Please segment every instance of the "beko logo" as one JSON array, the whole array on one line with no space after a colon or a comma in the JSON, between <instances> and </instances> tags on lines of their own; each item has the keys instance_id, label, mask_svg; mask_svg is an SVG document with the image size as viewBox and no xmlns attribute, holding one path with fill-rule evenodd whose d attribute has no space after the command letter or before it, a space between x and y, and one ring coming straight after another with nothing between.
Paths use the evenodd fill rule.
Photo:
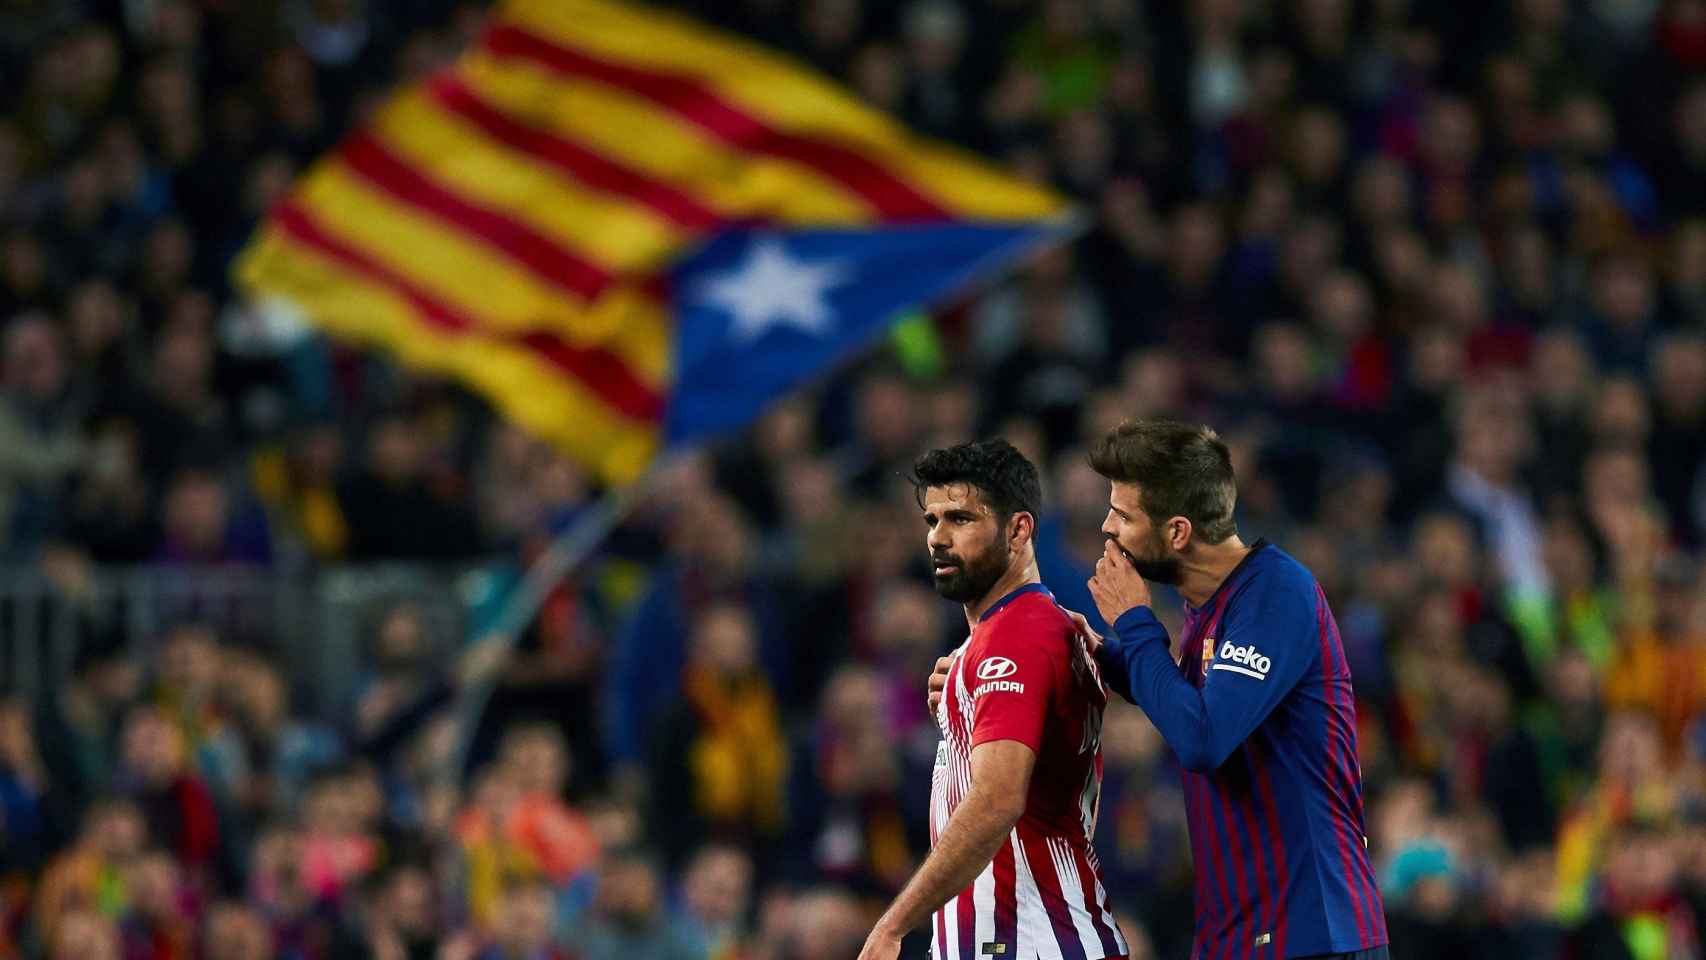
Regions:
<instances>
[{"instance_id":1,"label":"beko logo","mask_svg":"<svg viewBox=\"0 0 1706 960\"><path fill-rule=\"evenodd\" d=\"M1238 646L1227 640L1221 647L1211 669L1234 672L1264 681L1271 668L1271 659L1267 656L1260 654L1253 645Z\"/></svg>"},{"instance_id":2,"label":"beko logo","mask_svg":"<svg viewBox=\"0 0 1706 960\"><path fill-rule=\"evenodd\" d=\"M982 661L977 670L977 678L984 681L1001 679L1012 675L1016 670L1016 664L1010 659L1003 657L992 657Z\"/></svg>"}]
</instances>

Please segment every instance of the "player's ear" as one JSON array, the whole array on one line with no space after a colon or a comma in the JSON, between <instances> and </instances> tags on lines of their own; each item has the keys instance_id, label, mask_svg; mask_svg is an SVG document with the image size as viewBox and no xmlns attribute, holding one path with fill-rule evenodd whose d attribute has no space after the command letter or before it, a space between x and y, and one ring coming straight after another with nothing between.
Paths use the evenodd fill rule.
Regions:
<instances>
[{"instance_id":1,"label":"player's ear","mask_svg":"<svg viewBox=\"0 0 1706 960\"><path fill-rule=\"evenodd\" d=\"M1009 522L1009 529L1008 533L1010 545L1016 548L1020 548L1028 541L1033 540L1035 533L1035 517L1028 512L1020 511L1013 514Z\"/></svg>"},{"instance_id":2,"label":"player's ear","mask_svg":"<svg viewBox=\"0 0 1706 960\"><path fill-rule=\"evenodd\" d=\"M1184 551L1190 544L1195 531L1189 518L1181 515L1170 518L1164 531L1167 541L1175 551Z\"/></svg>"}]
</instances>

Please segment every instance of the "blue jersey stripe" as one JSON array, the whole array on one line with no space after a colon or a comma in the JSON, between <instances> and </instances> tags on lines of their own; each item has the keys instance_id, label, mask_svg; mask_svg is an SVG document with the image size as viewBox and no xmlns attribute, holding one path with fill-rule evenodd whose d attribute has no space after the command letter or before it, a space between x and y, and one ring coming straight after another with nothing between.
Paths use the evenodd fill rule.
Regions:
<instances>
[{"instance_id":1,"label":"blue jersey stripe","mask_svg":"<svg viewBox=\"0 0 1706 960\"><path fill-rule=\"evenodd\" d=\"M1252 855L1251 871L1255 895L1255 909L1252 915L1252 928L1245 942L1254 946L1256 936L1263 933L1271 934L1274 912L1273 890L1275 883L1266 824L1260 820L1257 812L1255 791L1257 756L1255 747L1259 734L1249 740L1249 749L1243 751L1245 763L1243 769L1247 782L1238 799L1240 816L1250 840Z\"/></svg>"},{"instance_id":2,"label":"blue jersey stripe","mask_svg":"<svg viewBox=\"0 0 1706 960\"><path fill-rule=\"evenodd\" d=\"M1317 586L1325 688L1329 699L1326 735L1328 739L1328 768L1340 803L1348 807L1354 792L1354 781L1349 775L1349 766L1343 753L1350 748L1342 728L1347 709L1354 713L1354 707L1350 705L1348 685L1341 682L1343 659L1324 595ZM1342 867L1341 882L1348 892L1359 938L1363 945L1369 945L1368 900L1354 866L1359 839L1351 835L1351 819L1347 816L1336 818Z\"/></svg>"},{"instance_id":3,"label":"blue jersey stripe","mask_svg":"<svg viewBox=\"0 0 1706 960\"><path fill-rule=\"evenodd\" d=\"M1285 955L1285 940L1287 916L1283 906L1287 898L1287 856L1285 834L1280 821L1265 757L1267 747L1262 737L1251 739L1250 755L1261 815L1269 841L1269 861L1274 879L1275 887L1269 922L1273 940L1272 956L1283 959Z\"/></svg>"}]
</instances>

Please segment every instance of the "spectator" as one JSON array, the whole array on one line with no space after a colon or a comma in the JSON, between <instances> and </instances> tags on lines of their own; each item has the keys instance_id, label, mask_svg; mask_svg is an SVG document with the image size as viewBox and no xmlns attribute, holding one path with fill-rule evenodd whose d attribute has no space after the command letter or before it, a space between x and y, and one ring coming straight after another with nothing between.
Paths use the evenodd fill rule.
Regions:
<instances>
[{"instance_id":1,"label":"spectator","mask_svg":"<svg viewBox=\"0 0 1706 960\"><path fill-rule=\"evenodd\" d=\"M357 930L348 930L335 956L342 957L395 956L412 960L432 958L444 930L436 903L432 876L423 865L405 860L392 865L374 878L374 891Z\"/></svg>"},{"instance_id":2,"label":"spectator","mask_svg":"<svg viewBox=\"0 0 1706 960\"><path fill-rule=\"evenodd\" d=\"M514 886L506 892L491 939L491 944L478 953L480 960L568 960L572 955L556 944L552 891L545 884L534 883ZM643 949L639 952L622 956L649 956Z\"/></svg>"},{"instance_id":3,"label":"spectator","mask_svg":"<svg viewBox=\"0 0 1706 960\"><path fill-rule=\"evenodd\" d=\"M51 861L43 873L34 905L36 930L44 942L57 944L67 924L78 929L73 941L88 936L81 930L91 910L103 924L122 914L126 904L123 896L103 898L102 891L114 889L123 868L141 852L148 831L139 809L127 800L112 799L93 804L85 815L82 830L72 845Z\"/></svg>"},{"instance_id":4,"label":"spectator","mask_svg":"<svg viewBox=\"0 0 1706 960\"><path fill-rule=\"evenodd\" d=\"M1676 555L1661 562L1655 573L1655 593L1650 624L1629 623L1619 645L1620 654L1605 681L1607 707L1638 710L1655 717L1668 755L1678 757L1688 725L1706 706L1706 691L1700 688L1706 673L1706 615L1700 591L1701 573L1692 560Z\"/></svg>"},{"instance_id":5,"label":"spectator","mask_svg":"<svg viewBox=\"0 0 1706 960\"><path fill-rule=\"evenodd\" d=\"M687 960L704 955L688 933L671 923L665 908L657 864L645 852L631 849L614 851L606 858L598 901L579 927L567 939L575 944L582 960Z\"/></svg>"},{"instance_id":6,"label":"spectator","mask_svg":"<svg viewBox=\"0 0 1706 960\"><path fill-rule=\"evenodd\" d=\"M165 960L189 960L193 955L195 937L192 917L189 912L188 896L181 879L178 865L171 855L162 851L148 851L128 865L123 881L129 901L129 909L120 926L127 956L143 956Z\"/></svg>"},{"instance_id":7,"label":"spectator","mask_svg":"<svg viewBox=\"0 0 1706 960\"><path fill-rule=\"evenodd\" d=\"M25 705L15 700L0 700L0 841L0 870L32 872L39 867L52 836L50 830L52 796L48 792L50 786L36 748L30 715Z\"/></svg>"},{"instance_id":8,"label":"spectator","mask_svg":"<svg viewBox=\"0 0 1706 960\"><path fill-rule=\"evenodd\" d=\"M114 648L109 637L97 636L80 648L71 676L38 706L36 727L43 766L53 782L65 790L70 808L67 815L75 821L89 802L113 785L121 713L140 692L141 672L127 651Z\"/></svg>"},{"instance_id":9,"label":"spectator","mask_svg":"<svg viewBox=\"0 0 1706 960\"><path fill-rule=\"evenodd\" d=\"M405 414L395 413L383 417L370 431L361 468L347 477L336 494L350 525L349 557L356 560L445 560L468 555L477 543L472 517L460 503L443 501L428 489L425 476L426 451L418 424ZM415 518L430 515L440 518L432 527L421 525Z\"/></svg>"},{"instance_id":10,"label":"spectator","mask_svg":"<svg viewBox=\"0 0 1706 960\"><path fill-rule=\"evenodd\" d=\"M54 518L73 472L81 467L86 452L75 422L78 414L67 393L67 376L64 348L50 318L40 313L16 319L5 330L0 367L0 452L0 518L8 533L7 540L15 549L35 546L51 531L43 526Z\"/></svg>"},{"instance_id":11,"label":"spectator","mask_svg":"<svg viewBox=\"0 0 1706 960\"><path fill-rule=\"evenodd\" d=\"M219 823L212 796L205 780L192 767L183 733L164 710L141 705L128 714L123 731L118 781L128 789L146 818L150 835L158 839L188 868L199 869L211 867L220 841Z\"/></svg>"},{"instance_id":12,"label":"spectator","mask_svg":"<svg viewBox=\"0 0 1706 960\"><path fill-rule=\"evenodd\" d=\"M700 952L710 960L730 960L742 956L747 941L746 926L749 911L754 870L751 858L737 846L711 845L697 851L684 869L681 902L676 906L677 922L690 930Z\"/></svg>"},{"instance_id":13,"label":"spectator","mask_svg":"<svg viewBox=\"0 0 1706 960\"><path fill-rule=\"evenodd\" d=\"M915 864L910 853L919 833L929 829L919 818L928 808L928 783L924 756L902 757L884 721L880 689L875 674L860 668L844 668L833 677L824 694L817 729L796 748L789 820L795 833L788 845L797 861L795 877L826 877L859 892L881 897L898 891Z\"/></svg>"},{"instance_id":14,"label":"spectator","mask_svg":"<svg viewBox=\"0 0 1706 960\"><path fill-rule=\"evenodd\" d=\"M774 691L757 664L757 627L747 610L732 603L707 607L695 625L682 682L683 701L659 720L653 745L651 794L657 807L657 836L668 863L682 863L690 850L714 834L762 845L779 838L783 825L788 758Z\"/></svg>"},{"instance_id":15,"label":"spectator","mask_svg":"<svg viewBox=\"0 0 1706 960\"><path fill-rule=\"evenodd\" d=\"M704 619L706 608L722 600L745 602L756 623L758 648L752 656L764 666L771 682L780 686L788 676L788 654L781 635L780 614L772 586L759 574L753 533L729 498L716 494L700 500L708 491L688 488L682 501L673 505L667 532L670 549L616 640L604 690L606 750L615 766L633 768L654 736L655 718L679 692L688 657L685 640L694 622Z\"/></svg>"},{"instance_id":16,"label":"spectator","mask_svg":"<svg viewBox=\"0 0 1706 960\"><path fill-rule=\"evenodd\" d=\"M598 842L585 818L564 802L564 790L569 778L571 761L563 738L556 728L543 723L513 728L504 737L498 762L504 776L514 785L519 795L507 831L531 861L535 870L557 888L590 886L591 872L599 858Z\"/></svg>"},{"instance_id":17,"label":"spectator","mask_svg":"<svg viewBox=\"0 0 1706 960\"><path fill-rule=\"evenodd\" d=\"M238 902L222 902L214 905L208 911L202 939L203 956L210 960L271 960L275 955L274 945L264 918L253 908Z\"/></svg>"},{"instance_id":18,"label":"spectator","mask_svg":"<svg viewBox=\"0 0 1706 960\"><path fill-rule=\"evenodd\" d=\"M91 910L79 910L65 916L55 929L50 941L50 955L53 960L119 960L123 955L119 931L112 921Z\"/></svg>"}]
</instances>

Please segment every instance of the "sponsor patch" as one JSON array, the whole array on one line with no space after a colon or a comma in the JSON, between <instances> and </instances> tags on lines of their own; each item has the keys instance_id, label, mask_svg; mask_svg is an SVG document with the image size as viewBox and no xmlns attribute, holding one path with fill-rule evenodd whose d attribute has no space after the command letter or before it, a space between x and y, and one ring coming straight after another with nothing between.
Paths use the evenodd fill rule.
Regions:
<instances>
[{"instance_id":1,"label":"sponsor patch","mask_svg":"<svg viewBox=\"0 0 1706 960\"><path fill-rule=\"evenodd\" d=\"M1271 669L1272 663L1269 657L1260 653L1253 645L1237 645L1227 640L1221 647L1211 669L1233 672L1258 679L1265 679Z\"/></svg>"}]
</instances>

